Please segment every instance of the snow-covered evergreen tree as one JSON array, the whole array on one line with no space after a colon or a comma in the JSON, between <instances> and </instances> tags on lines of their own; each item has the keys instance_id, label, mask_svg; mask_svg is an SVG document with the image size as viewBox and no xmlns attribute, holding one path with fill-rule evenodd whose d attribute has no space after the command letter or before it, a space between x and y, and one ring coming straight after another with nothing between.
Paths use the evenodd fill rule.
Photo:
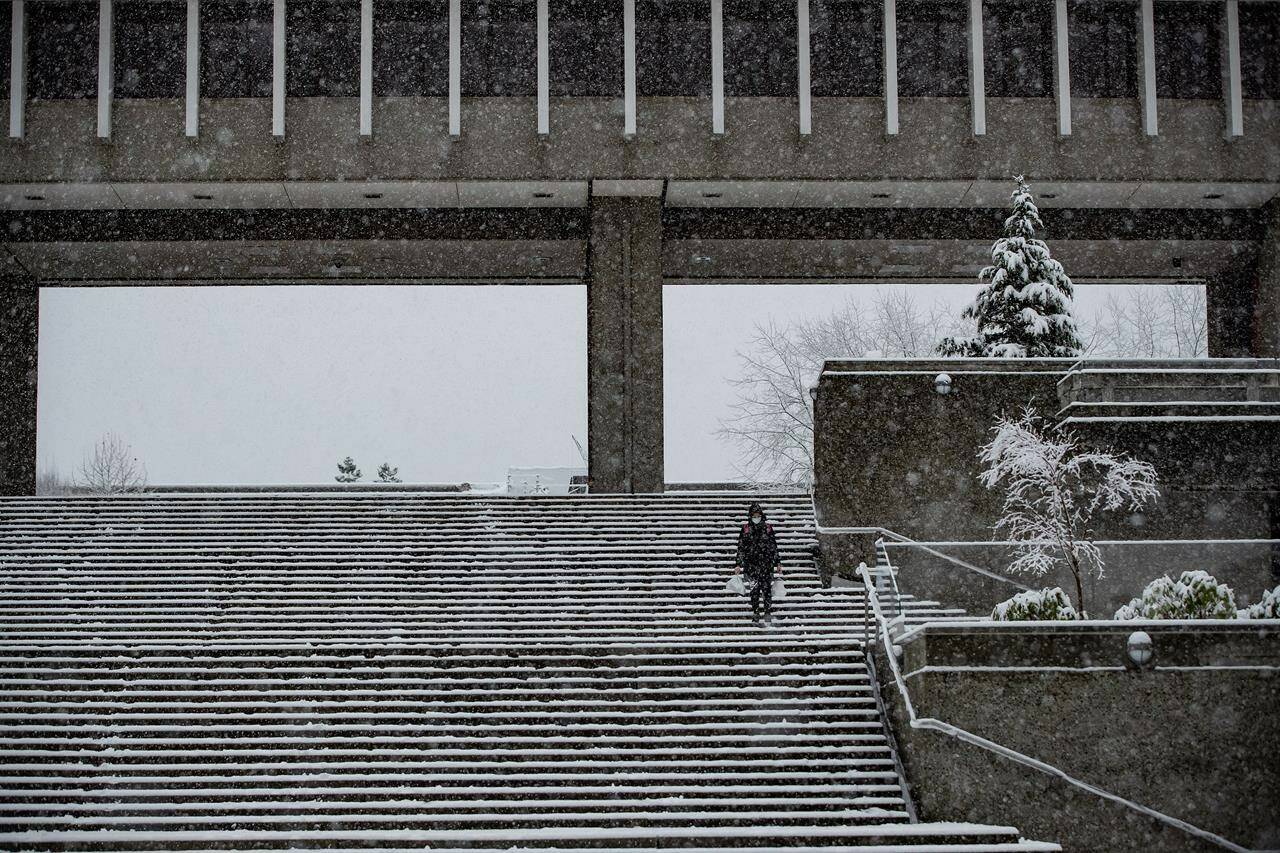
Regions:
<instances>
[{"instance_id":1,"label":"snow-covered evergreen tree","mask_svg":"<svg viewBox=\"0 0 1280 853\"><path fill-rule=\"evenodd\" d=\"M1034 235L1044 227L1024 176L1014 176L1018 187L1012 194L1012 213L1004 222L1004 236L995 242L991 251L992 264L980 270L980 280L987 283L962 315L976 322L976 335L962 338L947 337L938 346L938 352L945 356L978 357L1071 357L1079 355L1082 347L1072 315L1072 284L1059 262L1051 258L1048 246Z\"/></svg>"},{"instance_id":2,"label":"snow-covered evergreen tree","mask_svg":"<svg viewBox=\"0 0 1280 853\"><path fill-rule=\"evenodd\" d=\"M1257 619L1280 619L1280 585L1271 590L1264 591L1261 600L1248 608L1239 612L1240 618Z\"/></svg>"},{"instance_id":3,"label":"snow-covered evergreen tree","mask_svg":"<svg viewBox=\"0 0 1280 853\"><path fill-rule=\"evenodd\" d=\"M991 614L991 619L995 621L1059 621L1076 620L1081 618L1072 606L1066 593L1059 586L1040 590L1030 590L1017 594L1009 599L996 605Z\"/></svg>"},{"instance_id":4,"label":"snow-covered evergreen tree","mask_svg":"<svg viewBox=\"0 0 1280 853\"><path fill-rule=\"evenodd\" d=\"M385 462L380 465L377 473L380 482L392 482L397 483L402 481L398 477L398 468L391 466Z\"/></svg>"},{"instance_id":5,"label":"snow-covered evergreen tree","mask_svg":"<svg viewBox=\"0 0 1280 853\"><path fill-rule=\"evenodd\" d=\"M339 475L335 477L336 481L342 483L349 483L358 481L361 477L362 473L352 458L348 456L338 464Z\"/></svg>"},{"instance_id":6,"label":"snow-covered evergreen tree","mask_svg":"<svg viewBox=\"0 0 1280 853\"><path fill-rule=\"evenodd\" d=\"M1143 593L1118 609L1113 618L1119 620L1154 619L1237 619L1237 610L1232 590L1203 570L1183 571L1177 582L1167 576L1160 577L1148 584Z\"/></svg>"}]
</instances>

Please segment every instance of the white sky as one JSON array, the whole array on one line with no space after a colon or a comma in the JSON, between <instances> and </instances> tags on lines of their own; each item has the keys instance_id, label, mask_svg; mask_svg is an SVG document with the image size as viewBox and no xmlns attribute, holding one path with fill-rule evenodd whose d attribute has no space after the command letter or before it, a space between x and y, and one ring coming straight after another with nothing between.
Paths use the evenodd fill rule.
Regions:
<instances>
[{"instance_id":1,"label":"white sky","mask_svg":"<svg viewBox=\"0 0 1280 853\"><path fill-rule=\"evenodd\" d=\"M40 465L70 475L98 436L111 429L129 441L154 483L265 483L332 482L338 460L350 453L370 481L383 460L395 465L406 482L504 481L507 467L579 465L571 434L586 444L585 286L325 286L54 288L42 290L39 353L38 456ZM668 286L664 293L666 474L669 481L735 479L733 450L713 436L734 397L725 379L738 373L737 352L752 338L755 323L829 314L849 298L871 300L877 288L866 285ZM974 285L910 285L923 304L941 298L959 310L977 290ZM1109 287L1078 287L1077 316L1090 318Z\"/></svg>"}]
</instances>

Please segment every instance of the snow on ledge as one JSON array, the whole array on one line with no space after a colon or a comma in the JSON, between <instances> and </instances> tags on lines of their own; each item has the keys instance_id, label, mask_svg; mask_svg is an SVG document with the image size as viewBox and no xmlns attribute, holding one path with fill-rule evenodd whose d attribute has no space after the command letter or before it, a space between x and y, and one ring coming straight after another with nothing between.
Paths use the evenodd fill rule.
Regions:
<instances>
[{"instance_id":1,"label":"snow on ledge","mask_svg":"<svg viewBox=\"0 0 1280 853\"><path fill-rule=\"evenodd\" d=\"M991 633L1045 633L1078 634L1129 633L1139 628L1165 633L1187 633L1202 632L1225 633L1257 633L1264 634L1280 632L1280 619L1210 619L1156 620L1146 619L1124 620L1107 619L1024 621L1002 621L985 618L976 618L962 621L932 620L914 625L897 637L897 643L904 644L928 633L970 634Z\"/></svg>"}]
</instances>

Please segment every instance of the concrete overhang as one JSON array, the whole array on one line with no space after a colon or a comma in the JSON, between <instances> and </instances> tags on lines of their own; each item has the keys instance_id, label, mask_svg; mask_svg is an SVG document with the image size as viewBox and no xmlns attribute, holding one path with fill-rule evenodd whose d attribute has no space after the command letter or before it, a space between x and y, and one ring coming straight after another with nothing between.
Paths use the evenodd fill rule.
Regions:
<instances>
[{"instance_id":1,"label":"concrete overhang","mask_svg":"<svg viewBox=\"0 0 1280 853\"><path fill-rule=\"evenodd\" d=\"M862 240L676 239L663 243L663 273L670 284L753 283L912 282L975 282L978 271L990 261L990 240ZM1232 260L1258 252L1253 242L1209 240L1130 240L1120 241L1054 240L1050 249L1074 281L1139 282L1151 283L1207 280L1226 268Z\"/></svg>"},{"instance_id":2,"label":"concrete overhang","mask_svg":"<svg viewBox=\"0 0 1280 853\"><path fill-rule=\"evenodd\" d=\"M11 261L42 285L215 284L311 282L385 283L566 283L586 280L586 242L579 240L351 240L39 242L6 244ZM989 262L990 242L983 240L672 240L663 244L663 280L671 284L887 282L972 283L979 269ZM1075 281L1140 282L1206 281L1224 270L1230 261L1257 252L1256 244L1232 241L1145 240L1104 242L1063 240L1053 242L1053 252Z\"/></svg>"},{"instance_id":3,"label":"concrete overhang","mask_svg":"<svg viewBox=\"0 0 1280 853\"><path fill-rule=\"evenodd\" d=\"M10 243L5 247L27 274L43 285L248 284L299 283L476 283L547 284L581 282L585 275L585 242L580 240L401 240L149 241Z\"/></svg>"},{"instance_id":4,"label":"concrete overhang","mask_svg":"<svg viewBox=\"0 0 1280 853\"><path fill-rule=\"evenodd\" d=\"M309 209L416 209L586 207L589 196L664 196L662 180L596 179L589 181L223 181L171 183L79 182L0 184L0 210ZM682 180L665 182L665 204L670 207L746 208L1002 208L1008 205L1011 186L1009 181L961 180L794 181L790 180ZM1143 209L1235 209L1259 207L1280 195L1280 183L1147 181L1143 182L1038 181L1032 187L1038 205L1044 208Z\"/></svg>"},{"instance_id":5,"label":"concrete overhang","mask_svg":"<svg viewBox=\"0 0 1280 853\"><path fill-rule=\"evenodd\" d=\"M669 181L665 203L672 207L876 208L1002 208L1008 206L1012 185L1010 181L968 180L791 181L713 180L705 181ZM1260 182L1221 182L1215 183L1164 181L1122 182L1034 180L1032 190L1038 206L1046 208L1217 209L1258 208L1280 194L1280 183Z\"/></svg>"},{"instance_id":6,"label":"concrete overhang","mask_svg":"<svg viewBox=\"0 0 1280 853\"><path fill-rule=\"evenodd\" d=\"M307 181L261 182L212 181L171 183L108 182L102 183L79 182L0 184L0 209L30 210L368 209L586 207L588 198L587 181Z\"/></svg>"}]
</instances>

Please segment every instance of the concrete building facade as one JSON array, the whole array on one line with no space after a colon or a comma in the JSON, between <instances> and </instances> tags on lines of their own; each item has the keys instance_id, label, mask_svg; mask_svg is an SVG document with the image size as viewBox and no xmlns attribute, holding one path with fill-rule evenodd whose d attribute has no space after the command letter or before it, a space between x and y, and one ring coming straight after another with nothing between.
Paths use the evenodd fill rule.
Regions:
<instances>
[{"instance_id":1,"label":"concrete building facade","mask_svg":"<svg viewBox=\"0 0 1280 853\"><path fill-rule=\"evenodd\" d=\"M585 283L587 290L590 467L593 491L638 492L662 489L662 288L701 282L971 282L1000 227L1013 173L1026 174L1041 202L1053 251L1077 281L1207 281L1212 356L1280 356L1280 5L1272 0L966 0L766 3L747 0L415 0L6 0L0 22L0 93L9 131L0 145L0 278L0 493L34 491L38 289L61 286L323 283Z\"/></svg>"}]
</instances>

